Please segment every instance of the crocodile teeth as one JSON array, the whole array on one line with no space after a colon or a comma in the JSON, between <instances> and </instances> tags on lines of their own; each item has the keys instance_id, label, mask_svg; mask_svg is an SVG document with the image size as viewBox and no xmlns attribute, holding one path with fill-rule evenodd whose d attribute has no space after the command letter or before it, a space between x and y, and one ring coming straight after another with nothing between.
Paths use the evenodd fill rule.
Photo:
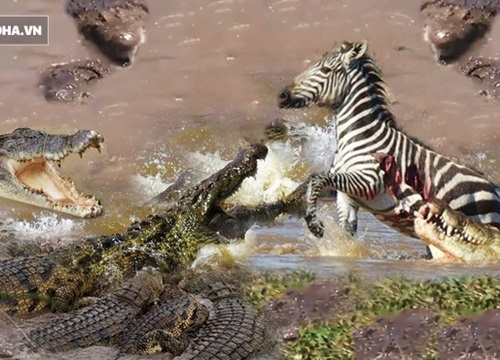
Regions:
<instances>
[{"instance_id":1,"label":"crocodile teeth","mask_svg":"<svg viewBox=\"0 0 500 360\"><path fill-rule=\"evenodd\" d=\"M453 234L453 230L452 226L448 225L446 229L446 234L447 236L451 236Z\"/></svg>"}]
</instances>

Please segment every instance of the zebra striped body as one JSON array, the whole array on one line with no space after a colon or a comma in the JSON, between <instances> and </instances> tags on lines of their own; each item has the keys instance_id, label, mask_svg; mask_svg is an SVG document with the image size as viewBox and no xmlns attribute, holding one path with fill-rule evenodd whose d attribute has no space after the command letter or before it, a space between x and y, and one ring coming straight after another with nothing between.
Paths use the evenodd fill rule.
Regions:
<instances>
[{"instance_id":1,"label":"zebra striped body","mask_svg":"<svg viewBox=\"0 0 500 360\"><path fill-rule=\"evenodd\" d=\"M429 149L407 136L396 127L394 116L389 109L385 84L375 63L366 53L366 42L356 43L344 42L339 49L335 49L324 55L322 59L296 78L293 83L283 89L278 96L278 105L282 108L300 108L315 104L322 107L329 107L335 115L337 130L337 152L333 166L329 172L312 175L309 183L306 221L311 232L320 238L323 234L323 225L316 217L317 198L324 187L330 187L338 191L337 205L341 226L352 233L356 232L358 207L363 207L390 226L409 236L416 237L413 227L414 214L428 199L439 198L452 208L461 212L480 222L500 228L500 197L493 184L480 174ZM391 164L384 164L383 159L391 159Z\"/></svg>"}]
</instances>

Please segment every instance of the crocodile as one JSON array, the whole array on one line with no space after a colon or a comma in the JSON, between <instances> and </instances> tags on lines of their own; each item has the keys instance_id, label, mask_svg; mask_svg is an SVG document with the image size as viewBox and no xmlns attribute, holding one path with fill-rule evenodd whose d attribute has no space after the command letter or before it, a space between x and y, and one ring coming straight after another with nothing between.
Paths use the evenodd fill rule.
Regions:
<instances>
[{"instance_id":1,"label":"crocodile","mask_svg":"<svg viewBox=\"0 0 500 360\"><path fill-rule=\"evenodd\" d=\"M237 205L215 214L213 216L208 224L209 228L230 239L244 237L245 233L256 223L262 225L272 222L277 217L282 214L286 214L294 216L304 216L306 207L305 200L305 196L307 189L307 181L296 187L291 193L286 195L274 202L270 203L263 203L253 206ZM161 208L172 206L186 189L187 185L192 181L191 176L191 170L187 170L178 177L177 181L172 184L165 190L156 196L147 203L149 205Z\"/></svg>"},{"instance_id":2,"label":"crocodile","mask_svg":"<svg viewBox=\"0 0 500 360\"><path fill-rule=\"evenodd\" d=\"M152 354L161 351L176 355L178 360L199 359L209 360L226 359L248 359L278 349L273 327L269 325L263 314L246 300L240 287L236 283L240 278L233 275L216 275L205 271L186 271L175 289L166 302L160 301L157 308L149 312L139 323L132 326L132 331L124 337L121 346L120 356L127 353Z\"/></svg>"},{"instance_id":3,"label":"crocodile","mask_svg":"<svg viewBox=\"0 0 500 360\"><path fill-rule=\"evenodd\" d=\"M500 1L496 0L424 0L421 6L421 11L425 21L424 39L429 42L434 53L439 60L443 62L447 62L454 61L469 49L474 42L483 37L490 29L495 16L500 9Z\"/></svg>"},{"instance_id":4,"label":"crocodile","mask_svg":"<svg viewBox=\"0 0 500 360\"><path fill-rule=\"evenodd\" d=\"M93 60L87 59L88 60L73 61L66 63L54 64L42 73L39 85L43 90L46 101L71 102L80 101L91 96L87 90L87 86L109 75L110 69L97 59Z\"/></svg>"},{"instance_id":5,"label":"crocodile","mask_svg":"<svg viewBox=\"0 0 500 360\"><path fill-rule=\"evenodd\" d=\"M466 263L481 263L500 260L500 229L480 223L466 216L462 213L452 209L442 202L436 199L430 200L420 208L414 222L415 231L419 238L429 245L433 245L454 259L457 259Z\"/></svg>"},{"instance_id":6,"label":"crocodile","mask_svg":"<svg viewBox=\"0 0 500 360\"><path fill-rule=\"evenodd\" d=\"M144 355L165 352L175 356L178 360L195 359L251 359L258 355L279 349L274 333L274 328L268 324L263 314L256 308L245 300L240 285L235 284L241 279L235 275L207 273L207 268L201 271L189 270L169 274L164 282L160 271L149 269L138 271L136 276L114 289L100 299L84 308L45 323L27 333L27 342L32 352L65 352L94 345L112 346L118 349L117 358L130 354ZM181 277L180 281L171 281L176 277Z\"/></svg>"},{"instance_id":7,"label":"crocodile","mask_svg":"<svg viewBox=\"0 0 500 360\"><path fill-rule=\"evenodd\" d=\"M130 326L131 331L126 334L118 347L120 350L120 356L126 354L152 354L161 351L176 355L182 354L188 346L190 341L189 334L194 333L208 318L210 314L210 304L192 294L180 290L176 288L166 288L160 296L158 302L153 308L148 311L146 315Z\"/></svg>"},{"instance_id":8,"label":"crocodile","mask_svg":"<svg viewBox=\"0 0 500 360\"><path fill-rule=\"evenodd\" d=\"M402 181L394 156L384 154L374 154L374 158L378 161L384 173L384 181L387 188L387 193L403 201L405 196L411 193L421 198L418 210L414 212L413 224L416 235L427 245L431 245L442 251L447 259L457 260L467 263L475 263L500 260L500 229L474 220L462 213L451 208L440 199L426 197L424 191L417 192L411 185L419 175L414 169L407 169L406 173L413 173L413 177L407 177ZM402 214L404 214L404 205L401 205Z\"/></svg>"},{"instance_id":9,"label":"crocodile","mask_svg":"<svg viewBox=\"0 0 500 360\"><path fill-rule=\"evenodd\" d=\"M278 354L274 353L280 351L275 334L275 328L260 311L245 299L238 276L231 274L229 278L224 278L216 274L209 274L205 273L204 276L191 277L187 274L178 286L191 293L196 293L200 297L206 299L212 303L209 317L192 338L189 345L181 355L174 359L179 360L215 360L228 359L235 360L252 359L265 354L278 358Z\"/></svg>"},{"instance_id":10,"label":"crocodile","mask_svg":"<svg viewBox=\"0 0 500 360\"><path fill-rule=\"evenodd\" d=\"M208 360L229 359L240 360L253 358L257 355L269 352L273 347L275 343L274 339L270 336L270 332L268 326L259 313L252 305L243 299L235 297L229 297L218 300L214 305L214 315L213 319L209 319L200 329L190 345L182 355L177 358L179 360L187 360L198 359Z\"/></svg>"},{"instance_id":11,"label":"crocodile","mask_svg":"<svg viewBox=\"0 0 500 360\"><path fill-rule=\"evenodd\" d=\"M207 226L214 216L223 212L221 202L236 192L244 179L256 173L258 160L267 157L267 147L263 144L254 144L241 151L236 158L219 171L197 184L186 189L173 206L162 212L133 223L124 232L87 238L82 241L56 250L49 254L8 259L0 262L0 307L11 313L25 313L35 311L49 306L56 309L65 309L83 296L101 294L113 284L120 283L133 275L144 266L154 266L165 272L169 272L185 266L189 266L196 257L199 249L208 244L225 244L229 240Z\"/></svg>"},{"instance_id":12,"label":"crocodile","mask_svg":"<svg viewBox=\"0 0 500 360\"><path fill-rule=\"evenodd\" d=\"M126 66L132 63L134 57L140 46L145 40L145 23L149 10L148 6L145 0L68 0L66 8L66 12L75 19L79 32L88 40L94 43L107 58L118 65Z\"/></svg>"},{"instance_id":13,"label":"crocodile","mask_svg":"<svg viewBox=\"0 0 500 360\"><path fill-rule=\"evenodd\" d=\"M163 289L162 276L160 272L151 270L140 270L133 278L114 289L91 305L83 308L68 316L52 320L33 330L28 333L28 338L34 350L42 349L53 352L68 351L73 349L97 345L110 345L115 344L122 334L136 318L146 311L159 296Z\"/></svg>"},{"instance_id":14,"label":"crocodile","mask_svg":"<svg viewBox=\"0 0 500 360\"><path fill-rule=\"evenodd\" d=\"M255 224L264 225L270 223L277 217L283 214L300 217L305 216L306 206L305 199L308 183L304 182L296 187L293 191L277 201L270 203L264 203L253 206L236 205L218 214L212 219L208 225L210 228L229 238L242 238L249 229Z\"/></svg>"},{"instance_id":15,"label":"crocodile","mask_svg":"<svg viewBox=\"0 0 500 360\"><path fill-rule=\"evenodd\" d=\"M85 197L78 192L70 179L63 179L55 167L65 158L72 153L77 153L81 156L88 148L95 148L100 151L104 138L97 131L87 130L81 130L71 135L50 134L42 131L28 128L18 128L8 134L0 134L0 197L25 203L84 218L96 217L102 213L102 207L94 197Z\"/></svg>"}]
</instances>

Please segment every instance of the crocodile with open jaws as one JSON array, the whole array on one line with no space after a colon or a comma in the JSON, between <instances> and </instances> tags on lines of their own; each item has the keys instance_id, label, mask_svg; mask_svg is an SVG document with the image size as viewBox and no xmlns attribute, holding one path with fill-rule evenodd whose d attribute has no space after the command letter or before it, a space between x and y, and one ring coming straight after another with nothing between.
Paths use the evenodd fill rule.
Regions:
<instances>
[{"instance_id":1,"label":"crocodile with open jaws","mask_svg":"<svg viewBox=\"0 0 500 360\"><path fill-rule=\"evenodd\" d=\"M448 259L461 261L467 263L481 263L500 260L500 229L475 221L461 212L452 209L439 199L426 197L423 191L417 192L410 184L414 180L410 177L402 179L394 156L385 154L374 154L375 158L384 172L384 181L389 193L401 200L404 194L413 193L419 195L422 199L419 209L415 212L414 227L416 235L428 245L434 246L443 252ZM418 173L413 174L417 177Z\"/></svg>"},{"instance_id":2,"label":"crocodile with open jaws","mask_svg":"<svg viewBox=\"0 0 500 360\"><path fill-rule=\"evenodd\" d=\"M474 263L500 260L500 232L497 228L476 222L462 213L456 211L437 199L426 198L423 190L419 195L422 199L419 209L415 212L414 229L417 236L427 245L432 245L442 251L448 259L462 261L466 263ZM407 178L403 180L394 156L378 153L374 155L375 161L379 163L381 169L384 173L384 182L389 194L402 200L402 193L415 192L410 185L414 178ZM301 132L295 129L293 123L278 119L267 126L265 132L269 140L281 141L289 137L297 136ZM413 168L406 172L412 172L414 177L418 176Z\"/></svg>"},{"instance_id":3,"label":"crocodile with open jaws","mask_svg":"<svg viewBox=\"0 0 500 360\"><path fill-rule=\"evenodd\" d=\"M254 144L241 151L236 158L222 169L196 185L177 191L177 199L166 211L134 223L123 233L87 239L81 243L62 248L49 255L21 257L0 261L0 308L12 315L33 312L49 306L56 310L80 307L85 295L100 296L96 302L60 318L45 323L28 333L29 344L33 350L64 351L94 345L114 345L121 349L120 354L129 353L143 354L166 350L180 359L218 359L223 355L232 359L248 359L275 346L272 331L260 312L245 300L234 284L215 278L187 278L182 286L162 285L161 272L171 272L191 263L202 245L228 243L227 238L215 231L218 223L222 233L233 233L232 226L240 220L249 228L251 221L272 220L282 212L300 212L303 207L304 184L282 201L254 207L238 207L225 212L221 206L223 201L237 190L244 179L256 173L258 160L267 157L267 147L262 144ZM160 270L147 270L144 266L152 266Z\"/></svg>"},{"instance_id":4,"label":"crocodile with open jaws","mask_svg":"<svg viewBox=\"0 0 500 360\"><path fill-rule=\"evenodd\" d=\"M414 223L415 231L419 238L423 240L426 244L435 246L449 256L467 263L471 263L482 264L486 262L500 261L500 232L497 228L479 223L464 215L463 213L455 211L436 199L429 201L419 209L419 214L416 218Z\"/></svg>"},{"instance_id":5,"label":"crocodile with open jaws","mask_svg":"<svg viewBox=\"0 0 500 360\"><path fill-rule=\"evenodd\" d=\"M81 155L90 147L100 150L104 139L97 131L81 130L72 135L49 134L45 132L28 128L19 128L8 134L0 135L0 197L6 198L84 218L96 217L102 213L102 207L95 198L82 196L76 189L71 179L63 179L56 169L56 163L59 163L71 153L77 153Z\"/></svg>"}]
</instances>

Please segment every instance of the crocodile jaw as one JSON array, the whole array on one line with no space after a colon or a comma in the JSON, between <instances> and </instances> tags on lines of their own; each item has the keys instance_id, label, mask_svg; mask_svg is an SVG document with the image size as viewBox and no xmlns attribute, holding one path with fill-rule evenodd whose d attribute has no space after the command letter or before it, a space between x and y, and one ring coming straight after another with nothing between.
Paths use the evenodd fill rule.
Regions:
<instances>
[{"instance_id":1,"label":"crocodile jaw","mask_svg":"<svg viewBox=\"0 0 500 360\"><path fill-rule=\"evenodd\" d=\"M455 211L435 200L432 200L421 208L416 215L414 226L415 231L419 238L423 240L426 244L435 246L446 254L455 259L468 263L481 263L500 260L500 231L487 225L476 222L459 212Z\"/></svg>"},{"instance_id":2,"label":"crocodile jaw","mask_svg":"<svg viewBox=\"0 0 500 360\"><path fill-rule=\"evenodd\" d=\"M61 177L56 168L55 162L42 157L38 157L28 160L19 161L3 155L0 159L0 196L9 199L49 209L78 217L86 218L90 218L98 216L102 213L102 207L94 197L86 197L79 193L70 179Z\"/></svg>"}]
</instances>

